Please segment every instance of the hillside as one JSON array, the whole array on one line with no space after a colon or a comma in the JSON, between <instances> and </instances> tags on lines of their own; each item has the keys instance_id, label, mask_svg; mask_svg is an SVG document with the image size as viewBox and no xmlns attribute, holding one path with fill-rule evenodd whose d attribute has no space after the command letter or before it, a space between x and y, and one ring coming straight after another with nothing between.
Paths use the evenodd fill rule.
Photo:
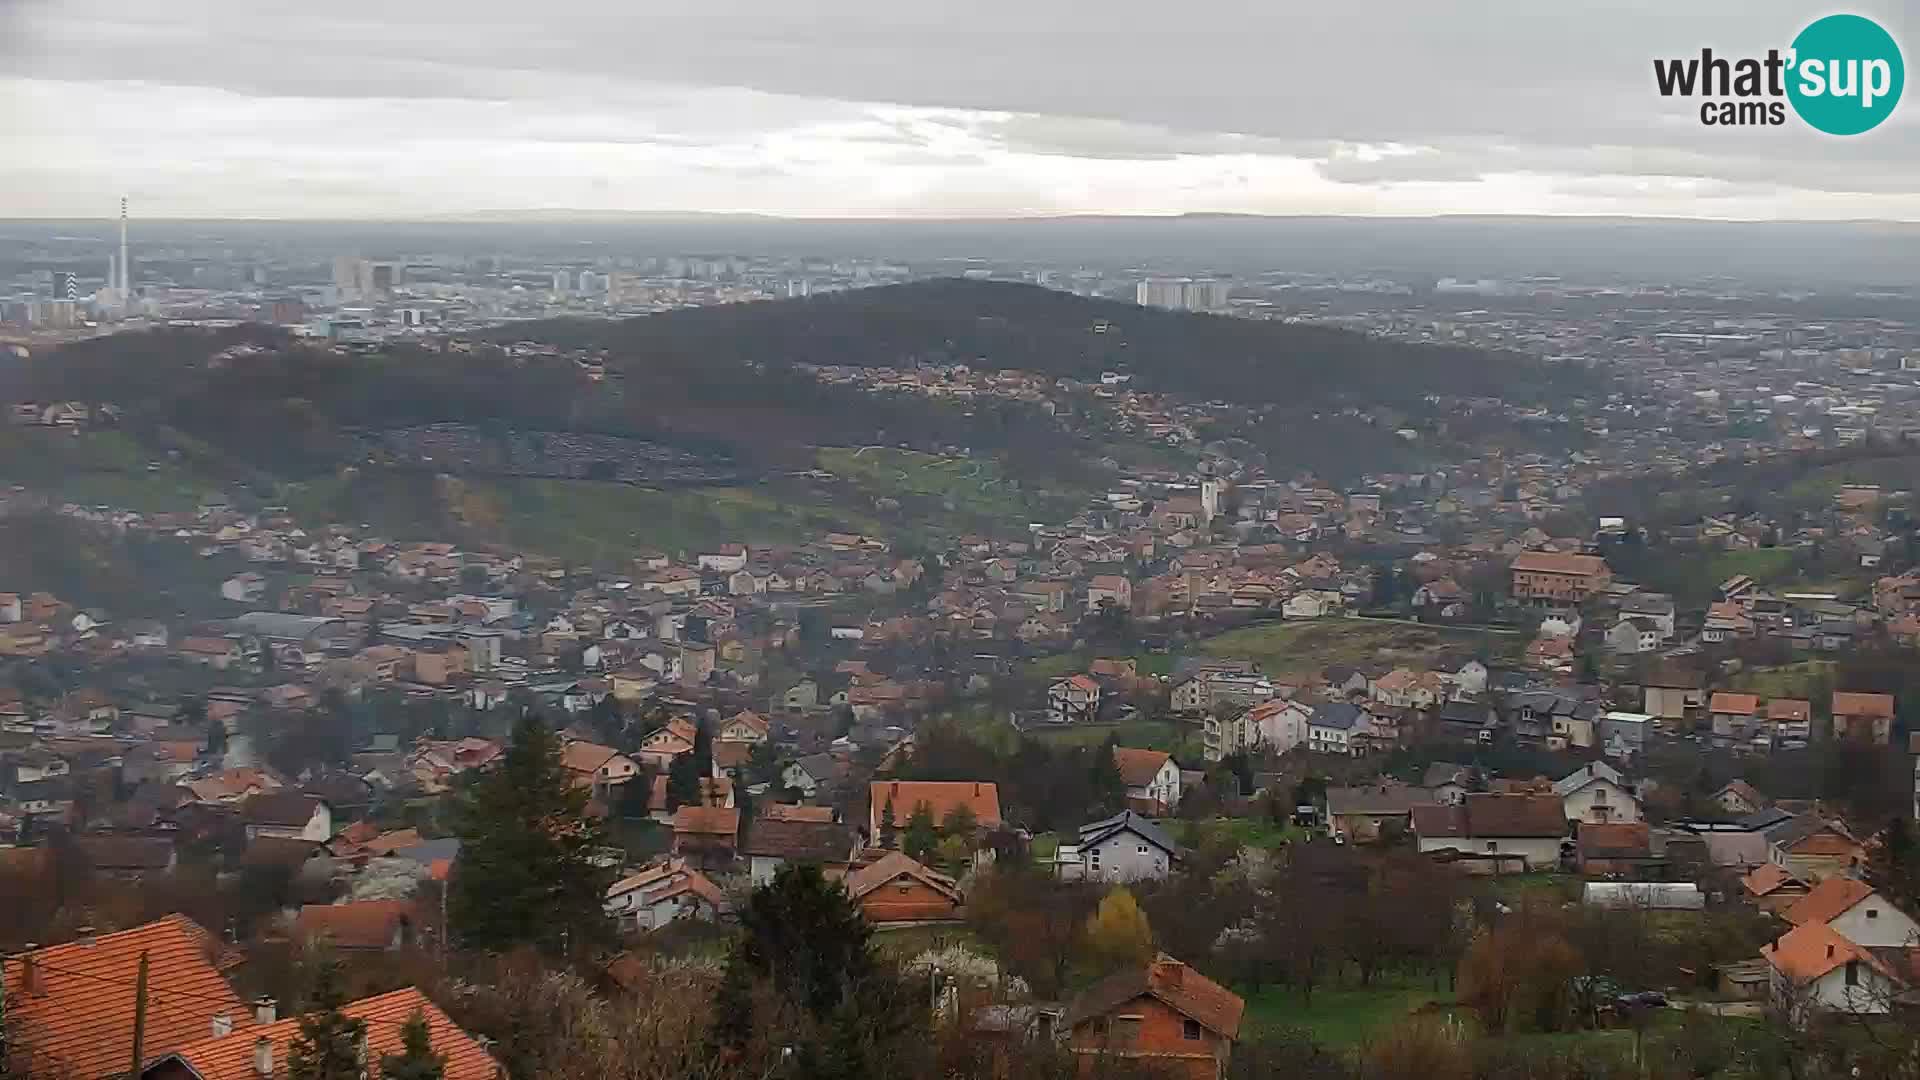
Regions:
<instances>
[{"instance_id":1,"label":"hillside","mask_svg":"<svg viewBox=\"0 0 1920 1080\"><path fill-rule=\"evenodd\" d=\"M1125 371L1144 389L1251 403L1281 403L1301 408L1343 403L1410 405L1429 394L1496 395L1519 399L1584 390L1582 376L1514 356L1456 347L1403 344L1336 328L1159 310L1021 284L955 279L932 280L793 300L681 310L612 323L568 319L524 324L500 330L500 338L607 349L628 373L681 368L697 361L721 366L798 364L874 366L959 363L1090 380L1109 370Z\"/></svg>"}]
</instances>

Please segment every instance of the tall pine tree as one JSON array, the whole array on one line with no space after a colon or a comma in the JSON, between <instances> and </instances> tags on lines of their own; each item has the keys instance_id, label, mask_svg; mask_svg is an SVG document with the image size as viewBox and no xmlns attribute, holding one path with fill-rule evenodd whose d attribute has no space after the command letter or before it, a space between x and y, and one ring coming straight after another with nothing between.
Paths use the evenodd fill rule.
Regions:
<instances>
[{"instance_id":1,"label":"tall pine tree","mask_svg":"<svg viewBox=\"0 0 1920 1080\"><path fill-rule=\"evenodd\" d=\"M309 1010L300 1019L289 1049L288 1072L291 1080L361 1080L363 1071L362 1052L366 1021L345 1016L340 1010L345 998L340 987L339 962L331 957L322 958L316 972Z\"/></svg>"},{"instance_id":2,"label":"tall pine tree","mask_svg":"<svg viewBox=\"0 0 1920 1080\"><path fill-rule=\"evenodd\" d=\"M448 913L453 933L464 947L493 952L530 944L555 955L602 940L612 932L601 905L612 875L596 854L603 841L602 827L585 812L591 791L573 784L560 759L560 739L530 710L523 713L499 765L467 786L454 807L462 847L450 882Z\"/></svg>"},{"instance_id":3,"label":"tall pine tree","mask_svg":"<svg viewBox=\"0 0 1920 1080\"><path fill-rule=\"evenodd\" d=\"M402 1029L403 1048L401 1053L383 1056L380 1065L381 1080L443 1080L445 1057L433 1051L431 1043L431 1032L423 1011L416 1008L409 1017Z\"/></svg>"}]
</instances>

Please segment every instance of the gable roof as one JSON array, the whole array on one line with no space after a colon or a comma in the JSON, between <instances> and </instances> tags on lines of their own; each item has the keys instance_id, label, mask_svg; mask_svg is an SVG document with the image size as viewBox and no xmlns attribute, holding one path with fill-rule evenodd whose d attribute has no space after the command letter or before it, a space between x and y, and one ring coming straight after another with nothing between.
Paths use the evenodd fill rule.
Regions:
<instances>
[{"instance_id":1,"label":"gable roof","mask_svg":"<svg viewBox=\"0 0 1920 1080\"><path fill-rule=\"evenodd\" d=\"M1709 712L1750 716L1756 713L1759 707L1759 697L1753 694L1720 691L1713 694L1709 703Z\"/></svg>"},{"instance_id":2,"label":"gable roof","mask_svg":"<svg viewBox=\"0 0 1920 1080\"><path fill-rule=\"evenodd\" d=\"M340 1008L347 1017L366 1021L367 1076L378 1079L382 1057L402 1052L402 1028L415 1010L421 1011L428 1025L433 1051L444 1056L443 1080L495 1080L499 1066L477 1040L457 1026L417 988L410 987L346 1004ZM252 1026L220 1038L209 1038L185 1047L173 1055L203 1080L260 1080L253 1065L256 1040L267 1037L273 1044L274 1078L286 1077L292 1042L299 1032L299 1018L292 1017L267 1025Z\"/></svg>"},{"instance_id":3,"label":"gable roof","mask_svg":"<svg viewBox=\"0 0 1920 1080\"><path fill-rule=\"evenodd\" d=\"M1809 720L1811 715L1810 703L1802 699L1775 698L1767 703L1765 711L1766 718L1771 721L1782 722L1803 722Z\"/></svg>"},{"instance_id":4,"label":"gable roof","mask_svg":"<svg viewBox=\"0 0 1920 1080\"><path fill-rule=\"evenodd\" d=\"M390 946L398 929L411 923L415 917L414 903L408 900L380 900L329 904L309 904L302 907L294 923L294 937L302 941L323 937L343 949L384 949Z\"/></svg>"},{"instance_id":5,"label":"gable roof","mask_svg":"<svg viewBox=\"0 0 1920 1080\"><path fill-rule=\"evenodd\" d=\"M916 807L923 802L928 805L936 823L943 821L949 811L960 805L970 806L980 827L995 828L1003 822L997 784L990 782L873 781L869 784L870 823L878 823L887 803L892 802L897 822L903 825Z\"/></svg>"},{"instance_id":6,"label":"gable roof","mask_svg":"<svg viewBox=\"0 0 1920 1080\"><path fill-rule=\"evenodd\" d=\"M1837 691L1832 694L1831 711L1834 715L1864 716L1875 718L1893 718L1895 711L1894 696L1887 694Z\"/></svg>"},{"instance_id":7,"label":"gable roof","mask_svg":"<svg viewBox=\"0 0 1920 1080\"><path fill-rule=\"evenodd\" d=\"M1084 849L1104 842L1108 839L1123 832L1131 832L1174 856L1178 856L1180 850L1156 823L1129 810L1125 810L1111 817L1083 825L1079 828L1079 844Z\"/></svg>"},{"instance_id":8,"label":"gable roof","mask_svg":"<svg viewBox=\"0 0 1920 1080\"><path fill-rule=\"evenodd\" d=\"M903 853L894 851L873 863L853 871L846 876L844 883L848 895L856 901L876 889L902 876L908 876L959 902L962 895L954 879L934 871Z\"/></svg>"},{"instance_id":9,"label":"gable roof","mask_svg":"<svg viewBox=\"0 0 1920 1080\"><path fill-rule=\"evenodd\" d=\"M1308 721L1311 726L1341 730L1350 730L1359 725L1365 716L1364 711L1355 705L1344 702L1327 702L1314 706Z\"/></svg>"},{"instance_id":10,"label":"gable roof","mask_svg":"<svg viewBox=\"0 0 1920 1080\"><path fill-rule=\"evenodd\" d=\"M1561 797L1549 794L1470 793L1457 805L1416 806L1412 808L1412 824L1416 833L1423 838L1524 837L1563 837L1568 830Z\"/></svg>"},{"instance_id":11,"label":"gable roof","mask_svg":"<svg viewBox=\"0 0 1920 1080\"><path fill-rule=\"evenodd\" d=\"M836 863L849 861L855 841L850 827L830 820L818 821L787 818L761 817L752 822L743 851L746 855L801 861Z\"/></svg>"},{"instance_id":12,"label":"gable roof","mask_svg":"<svg viewBox=\"0 0 1920 1080\"><path fill-rule=\"evenodd\" d=\"M1815 922L1824 924L1830 922L1874 894L1874 889L1862 881L1837 875L1823 880L1808 893L1784 912L1783 917L1790 923L1797 926Z\"/></svg>"},{"instance_id":13,"label":"gable roof","mask_svg":"<svg viewBox=\"0 0 1920 1080\"><path fill-rule=\"evenodd\" d=\"M674 816L672 826L675 834L719 836L731 838L737 837L739 814L738 808L688 805L678 808Z\"/></svg>"},{"instance_id":14,"label":"gable roof","mask_svg":"<svg viewBox=\"0 0 1920 1080\"><path fill-rule=\"evenodd\" d=\"M1414 807L1434 804L1436 800L1432 789L1401 784L1373 784L1353 787L1330 788L1326 790L1327 812L1329 816L1356 815L1394 815L1410 813Z\"/></svg>"},{"instance_id":15,"label":"gable roof","mask_svg":"<svg viewBox=\"0 0 1920 1080\"><path fill-rule=\"evenodd\" d=\"M25 954L32 958L34 990L25 989L22 957L9 957L3 969L7 1030L15 1045L30 1046L36 1062L33 1071L89 1077L119 1075L127 1069L132 1051L135 1010L134 992L142 954L149 962L144 1054L148 1063L210 1034L215 1016L229 1016L237 1029L250 1022L250 1012L210 960L216 943L209 933L184 915L174 914L143 926Z\"/></svg>"},{"instance_id":16,"label":"gable roof","mask_svg":"<svg viewBox=\"0 0 1920 1080\"><path fill-rule=\"evenodd\" d=\"M271 791L257 793L246 797L241 804L241 817L249 824L304 828L311 820L323 800L299 792Z\"/></svg>"},{"instance_id":17,"label":"gable roof","mask_svg":"<svg viewBox=\"0 0 1920 1080\"><path fill-rule=\"evenodd\" d=\"M1590 576L1606 573L1608 569L1605 559L1598 556L1549 552L1522 552L1514 557L1510 565L1511 570L1524 572L1547 573Z\"/></svg>"},{"instance_id":18,"label":"gable roof","mask_svg":"<svg viewBox=\"0 0 1920 1080\"><path fill-rule=\"evenodd\" d=\"M1583 858L1617 859L1646 858L1651 855L1651 828L1646 822L1625 822L1589 823L1583 822L1577 826L1577 839L1579 851Z\"/></svg>"},{"instance_id":19,"label":"gable roof","mask_svg":"<svg viewBox=\"0 0 1920 1080\"><path fill-rule=\"evenodd\" d=\"M1893 971L1868 951L1839 934L1823 922L1809 922L1794 929L1762 949L1762 955L1776 970L1796 981L1816 980L1850 962L1863 962L1890 979L1898 979Z\"/></svg>"},{"instance_id":20,"label":"gable roof","mask_svg":"<svg viewBox=\"0 0 1920 1080\"><path fill-rule=\"evenodd\" d=\"M1165 752L1147 749L1139 749L1115 746L1112 757L1126 787L1143 787L1151 785L1171 756Z\"/></svg>"},{"instance_id":21,"label":"gable roof","mask_svg":"<svg viewBox=\"0 0 1920 1080\"><path fill-rule=\"evenodd\" d=\"M1211 1031L1232 1039L1237 1037L1245 1005L1240 997L1174 958L1162 953L1149 963L1110 976L1088 987L1070 1003L1065 1020L1071 1028L1093 1018L1108 1015L1116 1009L1143 996L1152 997Z\"/></svg>"},{"instance_id":22,"label":"gable roof","mask_svg":"<svg viewBox=\"0 0 1920 1080\"><path fill-rule=\"evenodd\" d=\"M1790 872L1776 863L1768 862L1759 865L1742 879L1742 884L1754 897L1764 897L1782 889L1797 885L1802 887L1806 884Z\"/></svg>"}]
</instances>

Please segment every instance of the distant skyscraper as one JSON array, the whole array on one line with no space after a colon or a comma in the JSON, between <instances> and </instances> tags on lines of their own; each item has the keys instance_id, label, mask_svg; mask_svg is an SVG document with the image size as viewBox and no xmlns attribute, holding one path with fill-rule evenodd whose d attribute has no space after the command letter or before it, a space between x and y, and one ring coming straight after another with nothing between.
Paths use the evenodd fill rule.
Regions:
<instances>
[{"instance_id":1,"label":"distant skyscraper","mask_svg":"<svg viewBox=\"0 0 1920 1080\"><path fill-rule=\"evenodd\" d=\"M362 260L350 255L337 255L333 261L333 283L341 301L359 297L361 276L360 265Z\"/></svg>"},{"instance_id":2,"label":"distant skyscraper","mask_svg":"<svg viewBox=\"0 0 1920 1080\"><path fill-rule=\"evenodd\" d=\"M564 296L569 293L572 277L571 272L564 270L556 270L551 273L551 290L555 295Z\"/></svg>"},{"instance_id":3,"label":"distant skyscraper","mask_svg":"<svg viewBox=\"0 0 1920 1080\"><path fill-rule=\"evenodd\" d=\"M77 274L67 271L54 271L52 275L52 298L59 300L74 301L78 299L78 291Z\"/></svg>"},{"instance_id":4,"label":"distant skyscraper","mask_svg":"<svg viewBox=\"0 0 1920 1080\"><path fill-rule=\"evenodd\" d=\"M1151 278L1139 283L1136 288L1136 303L1145 306L1174 309L1184 307L1186 279Z\"/></svg>"}]
</instances>

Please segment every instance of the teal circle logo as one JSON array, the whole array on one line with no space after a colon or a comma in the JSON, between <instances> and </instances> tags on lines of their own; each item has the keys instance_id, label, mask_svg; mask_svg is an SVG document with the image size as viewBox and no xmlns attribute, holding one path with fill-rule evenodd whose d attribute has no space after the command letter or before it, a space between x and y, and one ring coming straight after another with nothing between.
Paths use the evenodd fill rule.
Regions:
<instances>
[{"instance_id":1,"label":"teal circle logo","mask_svg":"<svg viewBox=\"0 0 1920 1080\"><path fill-rule=\"evenodd\" d=\"M1893 113L1904 87L1904 62L1894 37L1873 20L1849 13L1823 17L1803 29L1793 42L1788 96L1797 114L1812 127L1831 135L1856 135L1873 129Z\"/></svg>"}]
</instances>

